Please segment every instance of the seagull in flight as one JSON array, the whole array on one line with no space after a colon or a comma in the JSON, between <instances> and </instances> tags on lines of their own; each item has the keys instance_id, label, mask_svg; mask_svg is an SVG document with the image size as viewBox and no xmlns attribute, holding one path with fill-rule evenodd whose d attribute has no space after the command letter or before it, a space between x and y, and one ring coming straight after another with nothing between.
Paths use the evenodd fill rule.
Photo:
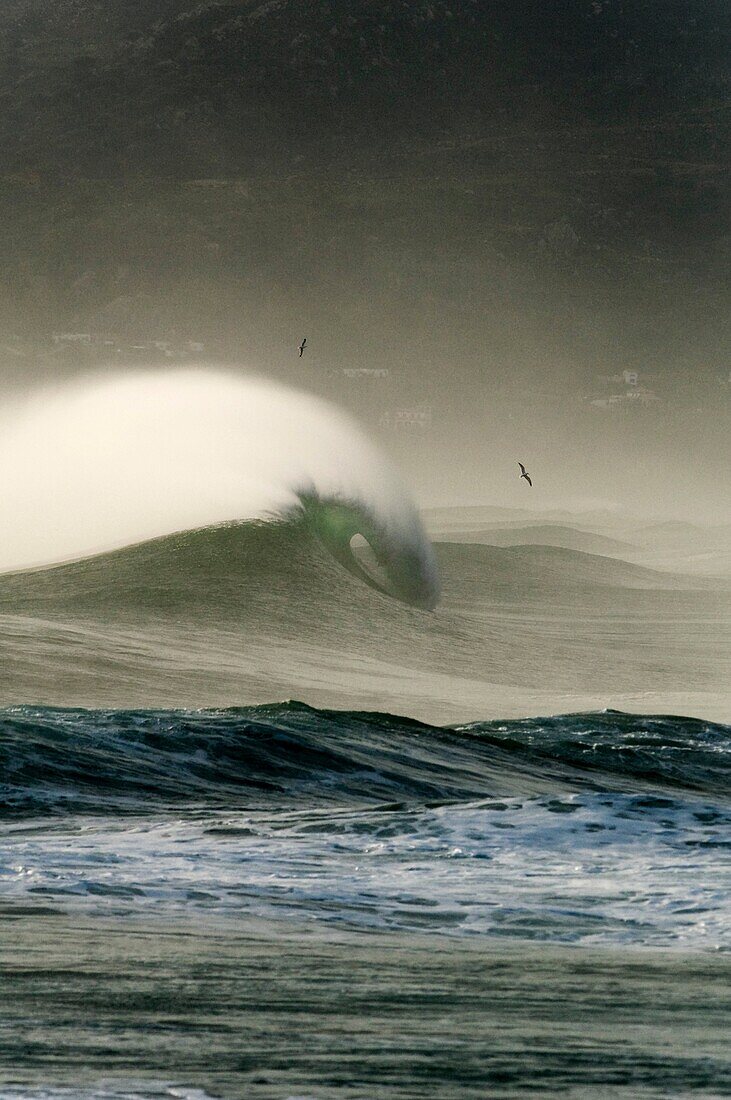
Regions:
<instances>
[{"instance_id":1,"label":"seagull in flight","mask_svg":"<svg viewBox=\"0 0 731 1100\"><path fill-rule=\"evenodd\" d=\"M303 355L307 341L306 336L298 347L299 354L300 359Z\"/></svg>"},{"instance_id":2,"label":"seagull in flight","mask_svg":"<svg viewBox=\"0 0 731 1100\"><path fill-rule=\"evenodd\" d=\"M521 470L521 479L525 479L532 488L532 480L525 467L520 461L518 464Z\"/></svg>"}]
</instances>

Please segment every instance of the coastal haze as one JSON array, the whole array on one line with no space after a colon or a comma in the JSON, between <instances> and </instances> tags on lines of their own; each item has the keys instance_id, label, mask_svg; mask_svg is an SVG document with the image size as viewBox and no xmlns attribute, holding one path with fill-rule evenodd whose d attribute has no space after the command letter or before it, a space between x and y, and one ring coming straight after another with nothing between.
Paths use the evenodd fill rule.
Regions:
<instances>
[{"instance_id":1,"label":"coastal haze","mask_svg":"<svg viewBox=\"0 0 731 1100\"><path fill-rule=\"evenodd\" d=\"M134 0L5 0L0 9L0 469L0 984L0 1100L454 1100L472 1097L721 1095L728 1079L729 827L731 823L731 196L728 158L731 9L725 0L571 0L557 5L469 0Z\"/></svg>"},{"instance_id":2,"label":"coastal haze","mask_svg":"<svg viewBox=\"0 0 731 1100\"><path fill-rule=\"evenodd\" d=\"M104 3L12 1L0 13L0 87L3 143L0 320L0 370L8 390L21 390L101 366L147 367L200 359L291 382L351 409L394 451L424 505L524 504L513 476L519 458L536 472L542 507L602 507L715 524L731 511L728 480L719 475L729 461L729 337L728 6L719 0L624 7L613 0L576 0L539 12L531 4L425 3Z\"/></svg>"}]
</instances>

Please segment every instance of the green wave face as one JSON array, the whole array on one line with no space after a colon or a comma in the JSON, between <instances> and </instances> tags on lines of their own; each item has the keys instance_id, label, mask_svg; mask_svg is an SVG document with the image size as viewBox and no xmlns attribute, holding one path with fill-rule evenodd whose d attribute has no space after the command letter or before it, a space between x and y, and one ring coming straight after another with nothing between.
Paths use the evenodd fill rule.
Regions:
<instances>
[{"instance_id":1,"label":"green wave face","mask_svg":"<svg viewBox=\"0 0 731 1100\"><path fill-rule=\"evenodd\" d=\"M413 607L431 611L438 605L440 590L437 567L432 548L416 513L407 514L399 525L388 525L376 517L366 506L353 501L321 498L314 492L300 492L298 510L303 514L311 530L337 561L352 574L358 577L372 588Z\"/></svg>"}]
</instances>

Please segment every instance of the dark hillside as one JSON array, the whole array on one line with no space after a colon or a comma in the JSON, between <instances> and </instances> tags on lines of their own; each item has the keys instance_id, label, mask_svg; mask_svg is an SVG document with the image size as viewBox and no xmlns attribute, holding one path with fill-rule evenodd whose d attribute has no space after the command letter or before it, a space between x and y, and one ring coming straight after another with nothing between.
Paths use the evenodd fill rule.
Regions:
<instances>
[{"instance_id":1,"label":"dark hillside","mask_svg":"<svg viewBox=\"0 0 731 1100\"><path fill-rule=\"evenodd\" d=\"M4 5L0 18L0 84L4 161L19 171L42 168L96 175L135 173L194 175L247 170L260 157L311 157L314 152L353 152L352 143L376 142L383 152L400 142L461 134L474 139L513 129L517 123L620 124L655 119L717 108L728 98L731 16L723 0L668 0L626 5L614 0L569 0L559 5L468 0L357 0L185 3L101 3L67 0L54 4L18 0Z\"/></svg>"},{"instance_id":2,"label":"dark hillside","mask_svg":"<svg viewBox=\"0 0 731 1100\"><path fill-rule=\"evenodd\" d=\"M160 338L203 340L216 356L269 366L282 355L283 333L306 324L319 349L315 388L364 411L368 400L323 381L344 363L380 361L402 375L401 390L371 403L376 417L383 406L425 400L438 404L443 363L462 363L468 383L458 421L471 414L473 386L507 375L539 402L596 395L598 378L631 366L672 375L678 399L694 402L698 383L715 387L728 362L728 289L731 198L728 147L731 6L723 0L572 0L546 5L508 0L286 0L192 3L187 0L8 0L0 6L0 202L0 375L57 374L86 367L98 353L46 354L53 329L93 332L125 347ZM541 379L543 363L561 365L561 383ZM41 356L24 345L40 340Z\"/></svg>"}]
</instances>

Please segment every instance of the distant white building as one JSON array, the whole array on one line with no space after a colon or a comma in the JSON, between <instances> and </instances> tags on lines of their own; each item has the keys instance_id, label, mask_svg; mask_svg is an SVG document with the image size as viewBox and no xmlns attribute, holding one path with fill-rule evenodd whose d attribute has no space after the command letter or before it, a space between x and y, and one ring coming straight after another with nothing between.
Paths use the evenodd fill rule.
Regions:
<instances>
[{"instance_id":1,"label":"distant white building","mask_svg":"<svg viewBox=\"0 0 731 1100\"><path fill-rule=\"evenodd\" d=\"M613 394L605 397L591 399L589 403L594 407L601 408L609 408L614 406L621 405L624 399L624 395L618 394Z\"/></svg>"},{"instance_id":2,"label":"distant white building","mask_svg":"<svg viewBox=\"0 0 731 1100\"><path fill-rule=\"evenodd\" d=\"M639 404L645 406L661 403L661 399L654 392L643 387L639 387L638 389L627 392L624 396L626 402L632 404Z\"/></svg>"},{"instance_id":3,"label":"distant white building","mask_svg":"<svg viewBox=\"0 0 731 1100\"><path fill-rule=\"evenodd\" d=\"M431 429L433 422L433 411L431 406L420 404L414 406L385 410L380 419L380 426L398 431L425 431Z\"/></svg>"},{"instance_id":4,"label":"distant white building","mask_svg":"<svg viewBox=\"0 0 731 1100\"><path fill-rule=\"evenodd\" d=\"M589 398L589 404L597 408L634 407L647 407L661 404L663 399L659 397L650 389L642 384L640 372L636 370L626 369L619 374L610 376L603 376L603 381L615 384L624 388L624 392L606 393L600 396Z\"/></svg>"},{"instance_id":5,"label":"distant white building","mask_svg":"<svg viewBox=\"0 0 731 1100\"><path fill-rule=\"evenodd\" d=\"M612 394L607 396L590 399L589 404L594 407L599 408L635 407L640 406L647 407L661 404L663 400L652 391L643 387L639 387L622 394Z\"/></svg>"},{"instance_id":6,"label":"distant white building","mask_svg":"<svg viewBox=\"0 0 731 1100\"><path fill-rule=\"evenodd\" d=\"M388 378L390 373L389 368L343 368L342 373L345 377L352 379L357 378Z\"/></svg>"},{"instance_id":7,"label":"distant white building","mask_svg":"<svg viewBox=\"0 0 731 1100\"><path fill-rule=\"evenodd\" d=\"M638 385L640 376L639 371L626 369L620 373L612 375L606 375L600 376L602 381L634 387Z\"/></svg>"},{"instance_id":8,"label":"distant white building","mask_svg":"<svg viewBox=\"0 0 731 1100\"><path fill-rule=\"evenodd\" d=\"M52 333L52 341L55 346L72 345L91 346L92 342L92 337L90 333L56 332Z\"/></svg>"}]
</instances>

